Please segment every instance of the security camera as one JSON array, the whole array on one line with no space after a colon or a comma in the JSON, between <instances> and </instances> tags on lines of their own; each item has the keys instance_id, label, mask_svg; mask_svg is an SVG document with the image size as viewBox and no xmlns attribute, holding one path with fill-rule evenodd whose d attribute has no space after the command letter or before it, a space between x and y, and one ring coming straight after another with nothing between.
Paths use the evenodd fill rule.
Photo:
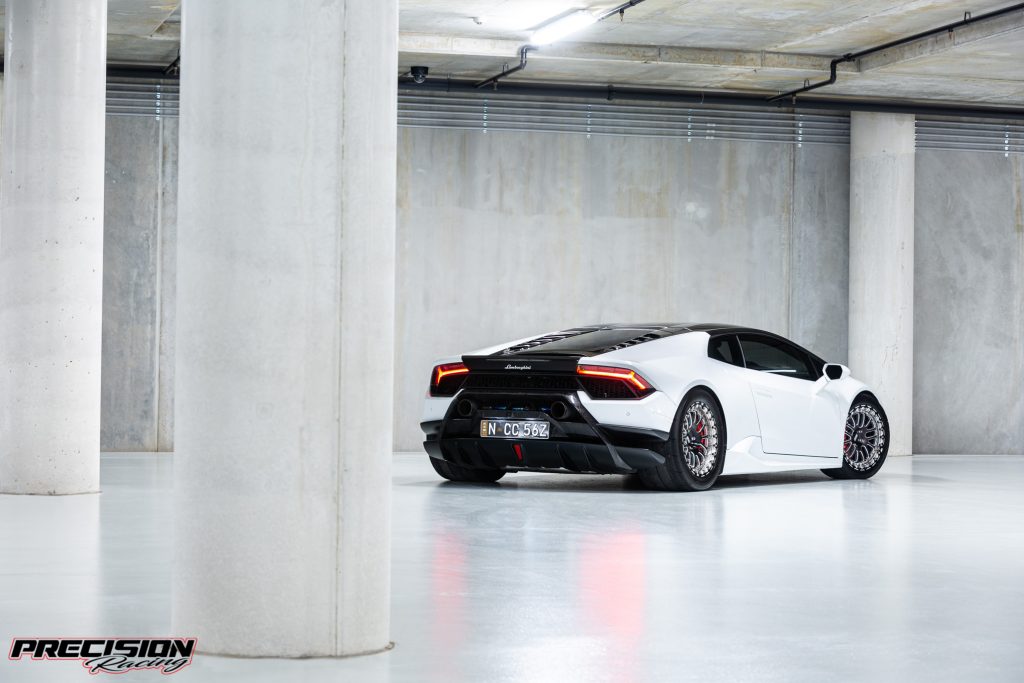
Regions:
<instances>
[{"instance_id":1,"label":"security camera","mask_svg":"<svg viewBox=\"0 0 1024 683\"><path fill-rule=\"evenodd\" d=\"M414 82L418 84L424 83L427 77L429 71L429 67L423 66L412 66L410 69L410 74Z\"/></svg>"}]
</instances>

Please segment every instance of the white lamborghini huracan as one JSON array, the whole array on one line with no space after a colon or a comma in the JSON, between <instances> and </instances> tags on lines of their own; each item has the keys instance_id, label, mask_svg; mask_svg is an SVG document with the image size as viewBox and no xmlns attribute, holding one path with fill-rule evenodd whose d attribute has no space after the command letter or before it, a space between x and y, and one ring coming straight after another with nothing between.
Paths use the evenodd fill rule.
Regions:
<instances>
[{"instance_id":1,"label":"white lamborghini huracan","mask_svg":"<svg viewBox=\"0 0 1024 683\"><path fill-rule=\"evenodd\" d=\"M877 398L842 365L828 363L790 341L765 331L720 324L616 324L580 327L505 344L439 362L433 370L421 425L426 435L425 447L435 470L446 479L463 482L495 482L510 471L637 474L647 487L665 490L705 490L721 475L819 468L833 478L869 478L882 467L888 448L888 420Z\"/></svg>"}]
</instances>

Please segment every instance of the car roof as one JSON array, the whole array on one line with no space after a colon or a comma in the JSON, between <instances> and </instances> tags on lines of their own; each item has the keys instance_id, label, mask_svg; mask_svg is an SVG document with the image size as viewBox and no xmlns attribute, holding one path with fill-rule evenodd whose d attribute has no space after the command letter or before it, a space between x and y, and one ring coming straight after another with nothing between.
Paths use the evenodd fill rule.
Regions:
<instances>
[{"instance_id":1,"label":"car roof","mask_svg":"<svg viewBox=\"0 0 1024 683\"><path fill-rule=\"evenodd\" d=\"M693 332L718 333L752 333L776 338L798 347L820 361L815 354L784 337L764 330L731 324L717 323L603 323L576 327L534 338L498 351L493 356L535 355L540 354L590 356L602 354L666 337Z\"/></svg>"},{"instance_id":2,"label":"car roof","mask_svg":"<svg viewBox=\"0 0 1024 683\"><path fill-rule=\"evenodd\" d=\"M593 331L605 329L611 330L620 329L660 330L676 334L701 331L705 332L730 331L745 331L769 334L771 333L756 329L732 324L707 322L665 322L661 323L604 323L580 326L572 329Z\"/></svg>"},{"instance_id":3,"label":"car roof","mask_svg":"<svg viewBox=\"0 0 1024 683\"><path fill-rule=\"evenodd\" d=\"M649 322L645 323L601 323L589 325L584 325L572 328L572 330L587 331L625 329L660 330L671 331L677 333L726 329L753 329L730 324L716 323L670 322Z\"/></svg>"}]
</instances>

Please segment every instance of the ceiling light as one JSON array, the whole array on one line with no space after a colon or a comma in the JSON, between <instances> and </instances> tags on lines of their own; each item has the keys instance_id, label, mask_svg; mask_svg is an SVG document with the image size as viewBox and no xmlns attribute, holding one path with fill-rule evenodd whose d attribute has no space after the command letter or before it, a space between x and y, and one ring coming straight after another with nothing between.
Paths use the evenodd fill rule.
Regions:
<instances>
[{"instance_id":1,"label":"ceiling light","mask_svg":"<svg viewBox=\"0 0 1024 683\"><path fill-rule=\"evenodd\" d=\"M597 21L597 17L589 11L579 10L562 17L543 26L533 33L529 43L533 45L546 45L557 41L590 25Z\"/></svg>"}]
</instances>

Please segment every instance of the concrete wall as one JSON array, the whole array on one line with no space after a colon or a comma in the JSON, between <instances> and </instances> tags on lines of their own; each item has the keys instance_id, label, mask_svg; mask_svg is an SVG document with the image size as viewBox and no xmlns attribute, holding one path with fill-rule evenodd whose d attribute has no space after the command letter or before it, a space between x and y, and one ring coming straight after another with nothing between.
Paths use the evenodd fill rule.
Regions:
<instances>
[{"instance_id":1,"label":"concrete wall","mask_svg":"<svg viewBox=\"0 0 1024 683\"><path fill-rule=\"evenodd\" d=\"M914 451L920 453L1024 453L1024 157L989 153L918 150L916 160L915 253L915 292Z\"/></svg>"},{"instance_id":2,"label":"concrete wall","mask_svg":"<svg viewBox=\"0 0 1024 683\"><path fill-rule=\"evenodd\" d=\"M745 324L789 335L828 359L845 362L847 321L848 151L845 147L638 138L416 129L399 129L398 209L399 213L396 401L396 449L420 449L419 409L432 363L436 358L532 334L593 322L716 321Z\"/></svg>"},{"instance_id":3,"label":"concrete wall","mask_svg":"<svg viewBox=\"0 0 1024 683\"><path fill-rule=\"evenodd\" d=\"M108 451L173 450L173 333L177 148L177 119L107 116L103 302L102 414L101 448Z\"/></svg>"},{"instance_id":4,"label":"concrete wall","mask_svg":"<svg viewBox=\"0 0 1024 683\"><path fill-rule=\"evenodd\" d=\"M717 141L713 142L565 135L400 129L399 139L396 447L414 450L420 448L419 408L433 359L536 332L599 321L716 320L748 324L788 334L829 359L846 361L848 153L844 147ZM177 119L108 117L104 317L103 448L107 450L169 450L173 448L173 351ZM496 305L515 296L515 313Z\"/></svg>"},{"instance_id":5,"label":"concrete wall","mask_svg":"<svg viewBox=\"0 0 1024 683\"><path fill-rule=\"evenodd\" d=\"M434 358L533 333L601 320L718 320L756 325L789 335L829 359L846 362L849 150L833 146L796 147L764 143L683 141L520 133L490 133L402 128L399 132L396 448L419 449L419 405ZM1024 157L982 153L917 150L914 452L1020 453L1024 433ZM176 156L176 119L108 118L104 301L103 448L109 450L170 450L173 446L173 341ZM515 311L498 306L514 297Z\"/></svg>"}]
</instances>

